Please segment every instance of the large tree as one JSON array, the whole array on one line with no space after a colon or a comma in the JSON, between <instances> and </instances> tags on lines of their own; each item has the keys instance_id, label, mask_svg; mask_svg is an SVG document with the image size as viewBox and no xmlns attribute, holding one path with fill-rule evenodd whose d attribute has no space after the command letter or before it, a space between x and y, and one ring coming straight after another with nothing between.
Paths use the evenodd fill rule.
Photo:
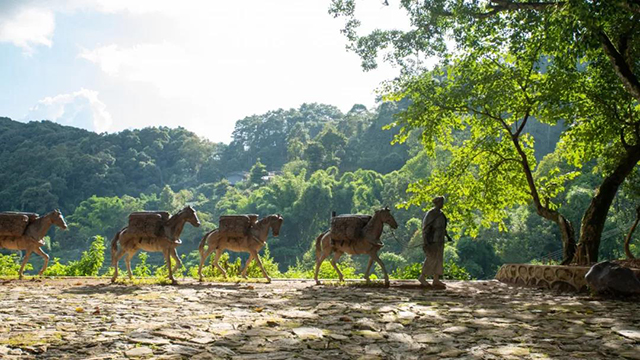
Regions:
<instances>
[{"instance_id":1,"label":"large tree","mask_svg":"<svg viewBox=\"0 0 640 360\"><path fill-rule=\"evenodd\" d=\"M476 234L479 228L496 222L503 229L509 208L531 202L538 214L558 225L564 244L564 259L566 263L573 257L575 248L575 234L572 224L559 210L559 206L552 200L563 188L564 182L576 176L578 172L561 173L558 167L536 172L536 160L534 156L534 139L528 132L535 117L541 117L545 98L541 90L546 87L550 76L543 73L536 48L516 56L500 53L484 54L482 58L466 56L447 65L408 79L398 84L394 97L411 99L412 103L408 110L400 113L395 124L401 127L399 141L403 141L411 130L420 128L426 149L434 157L437 147L448 152L451 158L443 168L436 168L428 179L412 185L409 189L414 195L410 203L420 205L428 201L432 194L448 194L451 222L471 234Z\"/></svg>"},{"instance_id":2,"label":"large tree","mask_svg":"<svg viewBox=\"0 0 640 360\"><path fill-rule=\"evenodd\" d=\"M364 35L358 33L359 21L356 16L356 0L333 0L330 11L333 15L346 17L346 25L343 31L349 40L349 48L362 56L364 70L374 69L381 53L388 60L401 66L405 79L424 73L423 57L436 55L445 61L473 56L479 59L498 51L504 54L518 55L538 48L540 62L546 62L550 80L541 91L546 100L540 102L537 112L548 119L563 117L570 129L563 140L565 150L571 150L567 155L577 163L597 157L602 166L603 180L583 217L581 226L579 262L597 261L600 238L607 213L618 188L640 160L640 146L638 106L640 99L640 85L638 73L640 66L640 3L634 0L608 1L517 1L513 0L465 1L450 0L400 1L400 7L407 11L411 24L410 30L376 30ZM475 89L467 88L469 96Z\"/></svg>"}]
</instances>

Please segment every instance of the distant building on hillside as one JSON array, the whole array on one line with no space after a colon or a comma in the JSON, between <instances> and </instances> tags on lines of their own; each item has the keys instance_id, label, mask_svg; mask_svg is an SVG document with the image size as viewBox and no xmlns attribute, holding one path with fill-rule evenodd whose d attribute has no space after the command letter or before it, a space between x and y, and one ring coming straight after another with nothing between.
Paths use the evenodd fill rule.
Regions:
<instances>
[{"instance_id":1,"label":"distant building on hillside","mask_svg":"<svg viewBox=\"0 0 640 360\"><path fill-rule=\"evenodd\" d=\"M239 182L245 181L248 177L249 173L244 171L242 172L233 172L226 175L225 178L230 184L230 185L234 185Z\"/></svg>"},{"instance_id":2,"label":"distant building on hillside","mask_svg":"<svg viewBox=\"0 0 640 360\"><path fill-rule=\"evenodd\" d=\"M267 176L262 176L261 179L265 182L269 182L279 175L283 175L281 171L269 171Z\"/></svg>"}]
</instances>

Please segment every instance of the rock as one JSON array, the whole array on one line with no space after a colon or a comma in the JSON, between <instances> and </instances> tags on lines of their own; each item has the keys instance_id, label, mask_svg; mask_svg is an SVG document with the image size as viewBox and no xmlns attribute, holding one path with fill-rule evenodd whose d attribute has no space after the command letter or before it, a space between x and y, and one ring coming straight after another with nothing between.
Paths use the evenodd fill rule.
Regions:
<instances>
[{"instance_id":1,"label":"rock","mask_svg":"<svg viewBox=\"0 0 640 360\"><path fill-rule=\"evenodd\" d=\"M310 327L300 327L292 329L293 333L300 338L305 339L314 339L321 338L323 337L323 333L321 329Z\"/></svg>"},{"instance_id":2,"label":"rock","mask_svg":"<svg viewBox=\"0 0 640 360\"><path fill-rule=\"evenodd\" d=\"M347 336L339 334L332 334L334 333L328 335L328 336L333 339L342 341L343 340L347 340L348 338Z\"/></svg>"},{"instance_id":3,"label":"rock","mask_svg":"<svg viewBox=\"0 0 640 360\"><path fill-rule=\"evenodd\" d=\"M207 348L208 352L222 357L235 356L236 354L235 352L228 348L223 346L212 346Z\"/></svg>"},{"instance_id":4,"label":"rock","mask_svg":"<svg viewBox=\"0 0 640 360\"><path fill-rule=\"evenodd\" d=\"M380 356L384 355L384 353L378 345L375 344L365 345L365 352L367 355Z\"/></svg>"},{"instance_id":5,"label":"rock","mask_svg":"<svg viewBox=\"0 0 640 360\"><path fill-rule=\"evenodd\" d=\"M467 332L471 330L468 327L464 326L452 326L442 330L443 333L450 334L462 334Z\"/></svg>"},{"instance_id":6,"label":"rock","mask_svg":"<svg viewBox=\"0 0 640 360\"><path fill-rule=\"evenodd\" d=\"M146 347L137 347L129 350L125 351L125 355L128 357L143 357L152 356L153 352L150 348Z\"/></svg>"},{"instance_id":7,"label":"rock","mask_svg":"<svg viewBox=\"0 0 640 360\"><path fill-rule=\"evenodd\" d=\"M137 343L147 345L165 345L170 344L170 341L166 339L162 338L158 338L136 337L130 337L128 340L133 343Z\"/></svg>"},{"instance_id":8,"label":"rock","mask_svg":"<svg viewBox=\"0 0 640 360\"><path fill-rule=\"evenodd\" d=\"M528 356L530 353L529 349L515 346L504 346L496 348L486 350L491 354L503 357L508 356L513 356L517 357Z\"/></svg>"},{"instance_id":9,"label":"rock","mask_svg":"<svg viewBox=\"0 0 640 360\"><path fill-rule=\"evenodd\" d=\"M636 329L624 329L614 328L613 330L620 335L633 340L640 341L640 330Z\"/></svg>"},{"instance_id":10,"label":"rock","mask_svg":"<svg viewBox=\"0 0 640 360\"><path fill-rule=\"evenodd\" d=\"M212 342L215 340L211 337L207 336L202 336L204 337L198 337L190 339L190 341L195 343L202 344L207 344Z\"/></svg>"},{"instance_id":11,"label":"rock","mask_svg":"<svg viewBox=\"0 0 640 360\"><path fill-rule=\"evenodd\" d=\"M200 350L195 348L181 345L171 344L167 346L162 349L168 354L171 355L175 354L176 355L180 355L189 357L194 355L200 352Z\"/></svg>"},{"instance_id":12,"label":"rock","mask_svg":"<svg viewBox=\"0 0 640 360\"><path fill-rule=\"evenodd\" d=\"M610 261L603 261L592 266L585 276L587 282L591 289L598 293L611 293L617 295L629 295L640 294L640 281L630 269L622 267Z\"/></svg>"}]
</instances>

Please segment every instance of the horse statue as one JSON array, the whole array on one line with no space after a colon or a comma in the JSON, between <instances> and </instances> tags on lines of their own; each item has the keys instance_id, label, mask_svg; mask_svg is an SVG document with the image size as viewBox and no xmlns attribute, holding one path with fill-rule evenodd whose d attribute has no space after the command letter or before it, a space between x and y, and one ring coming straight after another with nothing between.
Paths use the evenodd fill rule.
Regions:
<instances>
[{"instance_id":1,"label":"horse statue","mask_svg":"<svg viewBox=\"0 0 640 360\"><path fill-rule=\"evenodd\" d=\"M112 265L115 269L111 282L115 282L118 276L118 262L122 256L126 255L125 262L130 280L134 278L131 269L131 260L138 250L150 252L162 252L164 255L169 277L173 285L177 283L172 274L178 271L182 265L176 249L182 242L179 238L184 226L187 222L196 227L200 227L200 222L195 211L191 206L187 206L163 222L158 232L143 234L133 232L128 226L120 230L113 239L111 245L111 251ZM175 268L171 268L171 258L175 259L176 263ZM118 251L118 242L121 248Z\"/></svg>"},{"instance_id":2,"label":"horse statue","mask_svg":"<svg viewBox=\"0 0 640 360\"><path fill-rule=\"evenodd\" d=\"M36 217L34 220L29 222L23 234L19 235L8 235L0 236L0 248L12 250L26 250L19 272L19 279L23 279L23 270L32 252L34 252L43 258L44 263L37 275L42 275L48 266L49 257L41 248L45 243L44 238L52 225L55 225L64 230L67 229L67 225L62 214L59 210L55 210L41 217ZM23 214L21 213L14 213L17 215ZM29 214L35 217L35 214Z\"/></svg>"},{"instance_id":3,"label":"horse statue","mask_svg":"<svg viewBox=\"0 0 640 360\"><path fill-rule=\"evenodd\" d=\"M333 252L333 256L331 263L338 275L340 282L344 281L343 273L337 268L337 262L341 256L345 253L353 255L368 254L370 258L368 264L365 274L366 282L370 282L369 276L373 261L377 262L380 266L384 274L385 286L389 286L390 281L385 267L377 253L384 246L379 240L383 230L384 224L388 224L391 228L395 229L399 226L391 213L388 207L376 211L359 233L357 238L351 241L340 241L332 239L331 230L325 231L316 238L316 262L314 278L317 285L322 284L318 279L319 267L325 259Z\"/></svg>"},{"instance_id":4,"label":"horse statue","mask_svg":"<svg viewBox=\"0 0 640 360\"><path fill-rule=\"evenodd\" d=\"M212 252L216 252L213 262L213 266L223 273L224 278L227 278L227 273L218 263L220 257L225 250L230 250L236 252L247 252L250 254L241 273L243 278L247 278L248 267L252 260L256 260L266 280L270 283L271 279L264 268L258 253L266 243L270 229L272 229L273 236L278 236L284 218L280 214L271 215L259 220L251 227L246 235L241 237L229 237L224 235L217 229L205 234L199 245L200 259L200 263L198 272L200 281L203 281L202 269L207 258ZM205 252L205 242L208 247Z\"/></svg>"}]
</instances>

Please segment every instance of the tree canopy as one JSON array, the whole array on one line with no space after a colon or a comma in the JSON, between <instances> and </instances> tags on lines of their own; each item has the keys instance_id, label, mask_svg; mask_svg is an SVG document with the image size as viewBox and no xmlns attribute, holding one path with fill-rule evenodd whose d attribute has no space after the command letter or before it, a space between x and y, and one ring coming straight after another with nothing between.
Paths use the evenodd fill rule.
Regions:
<instances>
[{"instance_id":1,"label":"tree canopy","mask_svg":"<svg viewBox=\"0 0 640 360\"><path fill-rule=\"evenodd\" d=\"M551 125L562 121L566 127L559 150L575 166L580 167L583 161L596 160L602 165L595 168L603 178L582 218L578 262L595 261L609 208L621 184L633 172L640 158L639 105L640 96L637 70L640 63L640 8L636 2L546 1L498 0L462 2L450 0L400 1L398 5L407 12L411 25L410 30L375 30L368 34L359 34L355 0L333 0L329 13L347 18L344 32L349 42L348 47L362 57L364 70L375 69L381 53L384 59L402 67L402 76L387 86L386 91L395 99L407 97L414 101L400 117L405 130L420 128L427 148L435 136L449 139L460 132L467 132L456 140L456 146L445 149L452 153L452 168L464 169L474 162L477 168L469 173L454 172L465 185L454 188L452 194L483 193L484 201L470 201L471 206L483 212L485 221L502 223L505 208L529 197L541 216L557 222L562 229L567 246L572 247L572 225L561 218L550 200L562 190L562 184L576 174L555 169L546 174L537 173L531 157L533 145L524 128L531 117ZM413 186L418 203L442 189L433 183L451 186L445 173L436 173L429 187ZM434 71L423 66L425 56L437 56L441 64ZM508 133L487 143L484 136L501 131L500 127ZM522 163L524 177L511 177L518 162ZM478 177L483 180L484 192L472 186L471 181ZM469 202L461 202L460 211L470 213ZM564 252L569 262L574 250L568 249ZM499 180L490 175L494 171L501 176Z\"/></svg>"}]
</instances>

